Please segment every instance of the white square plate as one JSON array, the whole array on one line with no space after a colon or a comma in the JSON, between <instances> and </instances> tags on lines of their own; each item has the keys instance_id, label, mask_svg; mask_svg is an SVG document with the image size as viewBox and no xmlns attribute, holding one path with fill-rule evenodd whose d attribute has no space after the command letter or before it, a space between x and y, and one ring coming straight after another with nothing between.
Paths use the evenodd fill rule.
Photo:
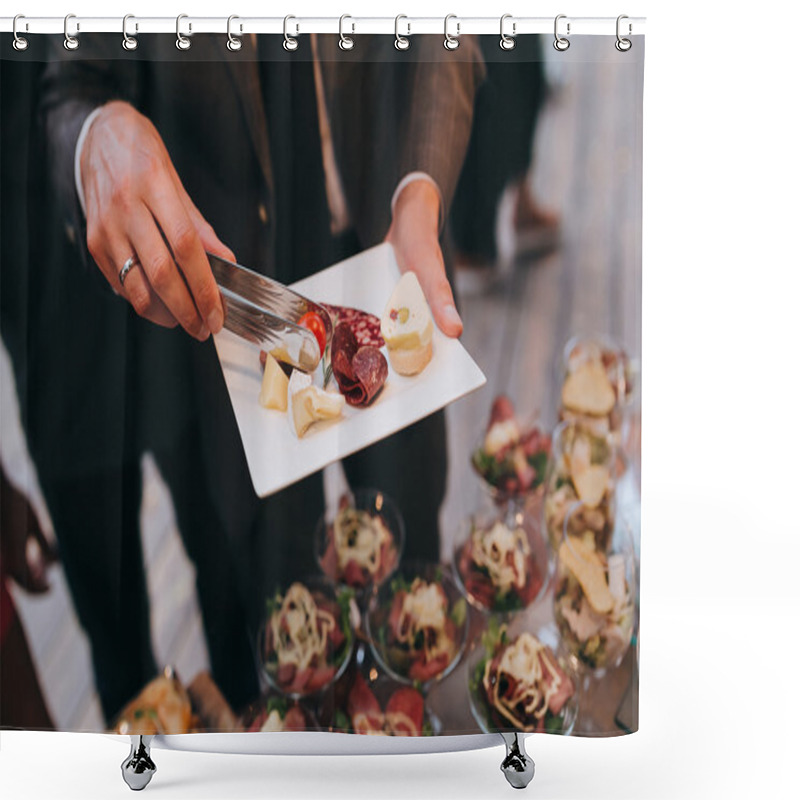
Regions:
<instances>
[{"instance_id":1,"label":"white square plate","mask_svg":"<svg viewBox=\"0 0 800 800\"><path fill-rule=\"evenodd\" d=\"M399 376L390 366L387 381L378 397L367 408L354 408L346 404L341 419L314 425L301 440L294 435L286 413L262 408L258 402L262 375L257 350L225 329L215 337L215 344L233 407L255 491L261 497L269 495L317 471L406 427L482 386L487 379L459 341L446 337L435 327L432 360L421 374L411 377ZM380 316L400 276L392 247L388 244L382 244L294 284L292 288L314 301L358 308ZM319 373L314 381L320 383Z\"/></svg>"}]
</instances>

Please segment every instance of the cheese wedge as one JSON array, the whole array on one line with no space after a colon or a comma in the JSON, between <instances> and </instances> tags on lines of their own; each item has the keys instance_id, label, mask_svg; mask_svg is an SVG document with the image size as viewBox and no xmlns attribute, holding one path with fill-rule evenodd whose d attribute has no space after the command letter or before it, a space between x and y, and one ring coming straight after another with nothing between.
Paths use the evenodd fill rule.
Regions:
<instances>
[{"instance_id":1,"label":"cheese wedge","mask_svg":"<svg viewBox=\"0 0 800 800\"><path fill-rule=\"evenodd\" d=\"M259 397L259 402L262 407L282 411L287 411L288 405L288 392L289 380L275 358L268 354L266 360Z\"/></svg>"},{"instance_id":2,"label":"cheese wedge","mask_svg":"<svg viewBox=\"0 0 800 800\"><path fill-rule=\"evenodd\" d=\"M592 362L584 364L566 378L562 390L562 404L567 408L576 412L596 416L604 416L610 413L614 407L616 400L614 390L602 365Z\"/></svg>"},{"instance_id":3,"label":"cheese wedge","mask_svg":"<svg viewBox=\"0 0 800 800\"><path fill-rule=\"evenodd\" d=\"M406 272L395 287L381 319L381 334L387 346L390 361L394 370L402 375L413 375L422 371L429 362L432 356L433 320L430 310L416 275L412 272Z\"/></svg>"},{"instance_id":4,"label":"cheese wedge","mask_svg":"<svg viewBox=\"0 0 800 800\"><path fill-rule=\"evenodd\" d=\"M302 437L315 422L340 417L344 404L344 397L340 394L325 391L319 387L312 384L311 377L295 370L289 383L289 391L291 410L290 418L293 429L298 438Z\"/></svg>"}]
</instances>

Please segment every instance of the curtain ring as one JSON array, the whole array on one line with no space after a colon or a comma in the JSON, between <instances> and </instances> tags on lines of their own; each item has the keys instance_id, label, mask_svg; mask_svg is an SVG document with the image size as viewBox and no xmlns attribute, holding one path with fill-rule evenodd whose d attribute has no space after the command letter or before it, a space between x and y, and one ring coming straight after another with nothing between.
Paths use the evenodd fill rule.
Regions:
<instances>
[{"instance_id":1,"label":"curtain ring","mask_svg":"<svg viewBox=\"0 0 800 800\"><path fill-rule=\"evenodd\" d=\"M23 51L27 49L29 44L28 40L26 38L19 36L17 28L18 20L25 19L25 15L18 14L13 19L13 24L12 28L13 36L13 46L16 51ZM26 31L27 29L27 22L26 24Z\"/></svg>"},{"instance_id":2,"label":"curtain ring","mask_svg":"<svg viewBox=\"0 0 800 800\"><path fill-rule=\"evenodd\" d=\"M293 52L298 48L298 40L295 38L290 36L288 32L288 25L290 20L296 20L296 17L288 14L284 19L283 31L284 35L284 39L283 46L286 51ZM299 26L296 26L296 33L299 33Z\"/></svg>"},{"instance_id":3,"label":"curtain ring","mask_svg":"<svg viewBox=\"0 0 800 800\"><path fill-rule=\"evenodd\" d=\"M516 42L515 38L516 34L516 23L512 21L512 33L510 36L505 33L504 28L505 19L513 19L512 14L504 14L500 20L500 40L499 44L501 49L508 51L514 49Z\"/></svg>"},{"instance_id":4,"label":"curtain ring","mask_svg":"<svg viewBox=\"0 0 800 800\"><path fill-rule=\"evenodd\" d=\"M626 52L632 48L632 41L628 38L621 37L620 30L620 24L623 19L629 19L628 15L621 15L617 18L616 27L616 39L615 46L618 51L622 52ZM628 24L628 35L631 35L632 31L632 26L630 22Z\"/></svg>"},{"instance_id":5,"label":"curtain ring","mask_svg":"<svg viewBox=\"0 0 800 800\"><path fill-rule=\"evenodd\" d=\"M339 46L341 50L346 51L352 50L354 46L354 41L352 37L343 35L343 24L346 19L352 19L351 15L345 14L340 17L339 24ZM351 33L355 33L355 25L353 22Z\"/></svg>"},{"instance_id":6,"label":"curtain ring","mask_svg":"<svg viewBox=\"0 0 800 800\"><path fill-rule=\"evenodd\" d=\"M397 50L402 51L408 50L410 46L410 41L408 37L411 35L410 27L410 23L407 23L407 32L406 36L401 36L399 32L399 23L401 19L409 19L406 15L402 14L395 17L395 41L394 45Z\"/></svg>"},{"instance_id":7,"label":"curtain ring","mask_svg":"<svg viewBox=\"0 0 800 800\"><path fill-rule=\"evenodd\" d=\"M176 19L176 46L179 50L184 51L188 50L191 45L191 40L182 34L180 27L182 18L183 19L189 18L187 14L179 14ZM191 21L189 24L189 31L191 34Z\"/></svg>"},{"instance_id":8,"label":"curtain ring","mask_svg":"<svg viewBox=\"0 0 800 800\"><path fill-rule=\"evenodd\" d=\"M554 33L555 39L553 44L554 48L560 52L566 51L570 45L569 39L560 35L558 29L560 19L567 19L567 15L560 14L555 17L554 28ZM571 26L570 22L567 22L567 36L569 36Z\"/></svg>"},{"instance_id":9,"label":"curtain ring","mask_svg":"<svg viewBox=\"0 0 800 800\"><path fill-rule=\"evenodd\" d=\"M128 14L123 17L122 28L123 39L122 40L122 47L127 51L134 51L138 46L138 40L134 37L128 35L127 30L127 24L129 19L135 19L134 15ZM136 23L134 28L138 33L138 23Z\"/></svg>"},{"instance_id":10,"label":"curtain ring","mask_svg":"<svg viewBox=\"0 0 800 800\"><path fill-rule=\"evenodd\" d=\"M239 17L235 15L231 15L228 19L227 26L227 32L228 38L227 47L231 52L235 52L241 49L242 45L241 39L233 35L231 31L231 24L233 20L239 19ZM240 27L240 33L241 31L241 25Z\"/></svg>"},{"instance_id":11,"label":"curtain ring","mask_svg":"<svg viewBox=\"0 0 800 800\"><path fill-rule=\"evenodd\" d=\"M457 14L449 14L445 17L444 24L444 36L445 36L443 44L445 48L450 51L456 50L459 46L458 36L460 35L460 23L457 18ZM455 36L449 33L448 26L450 19L456 19L456 32Z\"/></svg>"},{"instance_id":12,"label":"curtain ring","mask_svg":"<svg viewBox=\"0 0 800 800\"><path fill-rule=\"evenodd\" d=\"M77 50L79 46L79 42L78 38L69 34L68 28L70 19L76 19L76 14L67 14L64 19L64 40L63 45L66 50L71 51ZM79 32L79 23L76 23L76 32Z\"/></svg>"}]
</instances>

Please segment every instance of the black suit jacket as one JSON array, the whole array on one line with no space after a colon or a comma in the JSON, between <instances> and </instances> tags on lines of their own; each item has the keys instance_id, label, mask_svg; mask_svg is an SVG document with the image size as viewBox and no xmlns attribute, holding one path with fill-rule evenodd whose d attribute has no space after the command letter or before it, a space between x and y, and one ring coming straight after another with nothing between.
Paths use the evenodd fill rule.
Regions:
<instances>
[{"instance_id":1,"label":"black suit jacket","mask_svg":"<svg viewBox=\"0 0 800 800\"><path fill-rule=\"evenodd\" d=\"M143 447L166 446L189 425L200 425L211 484L218 487L221 463L237 462L226 474L231 485L249 482L230 406L212 343L198 344L180 330L165 330L138 319L123 300L110 294L86 250L85 227L74 187L73 158L79 131L89 112L112 98L126 100L154 121L190 197L241 262L288 282L323 267L326 263L274 263L275 241L281 210L275 206L269 127L256 55L247 42L240 53L227 52L223 37L196 37L189 52L177 52L172 36L145 36L134 53L123 51L117 35L94 35L83 38L79 52L69 54L54 39L42 86L41 118L47 141L48 172L66 237L86 267L80 274L58 257L43 267L49 285L66 301L52 307L58 329L75 328L59 342L81 353L40 348L40 380L51 369L58 400L66 410L59 413L61 426L97 423L99 409L102 432L93 431L84 448L74 439L66 452L50 453L51 469L74 470L78 461L88 470ZM317 44L336 158L353 226L363 248L382 240L390 224L390 199L399 179L412 170L428 172L440 186L446 204L452 197L468 141L474 94L484 71L479 54L468 38L454 54L443 50L439 37L417 37L410 52L397 53L390 37L359 37L353 51L344 54L337 46L338 38L319 36ZM291 59L311 58L310 42L302 41L299 52L285 53L281 37L259 37L257 57L279 65ZM312 237L327 220L309 220L307 236ZM103 452L103 440L120 439L113 452ZM81 368L73 371L72 355ZM284 101L291 104L291 86Z\"/></svg>"}]
</instances>

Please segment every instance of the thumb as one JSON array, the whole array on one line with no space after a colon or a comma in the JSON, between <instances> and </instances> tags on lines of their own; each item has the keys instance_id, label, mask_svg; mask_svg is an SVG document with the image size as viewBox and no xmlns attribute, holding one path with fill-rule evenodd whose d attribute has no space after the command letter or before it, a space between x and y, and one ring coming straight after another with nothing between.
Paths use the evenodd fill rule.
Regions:
<instances>
[{"instance_id":1,"label":"thumb","mask_svg":"<svg viewBox=\"0 0 800 800\"><path fill-rule=\"evenodd\" d=\"M443 261L437 260L422 268L414 270L419 281L424 294L430 306L434 320L441 331L450 338L459 337L463 331L463 324L456 307L451 287L445 273Z\"/></svg>"}]
</instances>

